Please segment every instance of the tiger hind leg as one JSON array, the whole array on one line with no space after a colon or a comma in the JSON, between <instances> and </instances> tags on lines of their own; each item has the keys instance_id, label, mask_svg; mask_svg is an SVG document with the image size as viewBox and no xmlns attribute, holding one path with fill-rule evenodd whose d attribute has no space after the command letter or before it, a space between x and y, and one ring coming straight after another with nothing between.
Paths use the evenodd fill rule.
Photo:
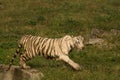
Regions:
<instances>
[{"instance_id":1,"label":"tiger hind leg","mask_svg":"<svg viewBox=\"0 0 120 80\"><path fill-rule=\"evenodd\" d=\"M27 66L26 63L27 59L23 56L25 55L21 55L20 58L20 68L25 69L30 69L30 66Z\"/></svg>"}]
</instances>

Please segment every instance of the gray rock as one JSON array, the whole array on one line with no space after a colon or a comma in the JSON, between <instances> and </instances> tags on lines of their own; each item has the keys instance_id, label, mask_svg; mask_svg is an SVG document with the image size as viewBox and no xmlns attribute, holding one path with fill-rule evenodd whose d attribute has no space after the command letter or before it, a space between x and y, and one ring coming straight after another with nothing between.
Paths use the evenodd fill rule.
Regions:
<instances>
[{"instance_id":1,"label":"gray rock","mask_svg":"<svg viewBox=\"0 0 120 80\"><path fill-rule=\"evenodd\" d=\"M92 45L97 44L102 44L104 41L104 39L98 38L91 38L84 44L88 45L88 44Z\"/></svg>"},{"instance_id":2,"label":"gray rock","mask_svg":"<svg viewBox=\"0 0 120 80\"><path fill-rule=\"evenodd\" d=\"M88 44L102 44L103 41L104 43L104 40L100 38L92 38L94 39L89 39Z\"/></svg>"},{"instance_id":3,"label":"gray rock","mask_svg":"<svg viewBox=\"0 0 120 80\"><path fill-rule=\"evenodd\" d=\"M42 80L40 79L44 76L43 75L39 70L33 69L23 70L25 69L20 69L19 66L12 66L10 70L8 71L6 71L8 67L7 65L0 64L0 80Z\"/></svg>"}]
</instances>

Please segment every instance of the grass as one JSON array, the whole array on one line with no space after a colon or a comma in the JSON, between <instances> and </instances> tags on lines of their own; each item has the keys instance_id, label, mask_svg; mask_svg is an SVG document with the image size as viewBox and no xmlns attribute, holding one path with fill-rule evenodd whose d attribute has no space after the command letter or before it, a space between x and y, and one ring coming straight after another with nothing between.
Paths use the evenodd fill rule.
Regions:
<instances>
[{"instance_id":1,"label":"grass","mask_svg":"<svg viewBox=\"0 0 120 80\"><path fill-rule=\"evenodd\" d=\"M84 69L81 71L75 71L68 65L61 61L47 60L41 57L37 57L34 59L28 62L28 65L33 66L31 67L36 68L43 72L44 76L43 80L119 80L120 78L120 51L119 53L120 47L120 38L119 40L120 35L118 34L111 34L110 30L113 29L120 30L120 1L118 0L75 0L67 0L69 1L63 0L59 1L59 0L9 0L0 0L0 64L9 64L9 61L14 53L17 47L17 42L23 34L24 35L29 34L41 36L46 37L50 37L54 38L57 37L61 37L67 34L74 35L81 35L85 36L89 34L93 28L95 28L103 30L109 33L107 34L109 35L101 37L108 41L108 45L112 43L112 46L104 47L101 48L96 46L87 46L80 52L75 51L77 50L73 50L70 54L70 58L81 65ZM18 66L18 60L17 58L14 64Z\"/></svg>"}]
</instances>

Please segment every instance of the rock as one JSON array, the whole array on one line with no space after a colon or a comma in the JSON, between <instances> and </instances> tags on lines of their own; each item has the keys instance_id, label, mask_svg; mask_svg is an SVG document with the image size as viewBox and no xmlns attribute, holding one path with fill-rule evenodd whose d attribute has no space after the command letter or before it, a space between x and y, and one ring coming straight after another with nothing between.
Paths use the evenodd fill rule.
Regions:
<instances>
[{"instance_id":1,"label":"rock","mask_svg":"<svg viewBox=\"0 0 120 80\"><path fill-rule=\"evenodd\" d=\"M104 32L104 30L95 28L94 27L91 31L90 35L92 39L93 38L102 37L102 36Z\"/></svg>"},{"instance_id":2,"label":"rock","mask_svg":"<svg viewBox=\"0 0 120 80\"><path fill-rule=\"evenodd\" d=\"M98 44L102 44L105 40L100 38L91 38L84 44L91 45Z\"/></svg>"},{"instance_id":3,"label":"rock","mask_svg":"<svg viewBox=\"0 0 120 80\"><path fill-rule=\"evenodd\" d=\"M39 70L33 69L23 70L25 69L20 69L19 66L12 66L10 70L8 71L6 71L8 67L7 65L0 64L0 80L42 80L40 79L44 76L43 75Z\"/></svg>"},{"instance_id":4,"label":"rock","mask_svg":"<svg viewBox=\"0 0 120 80\"><path fill-rule=\"evenodd\" d=\"M100 38L91 38L93 39L89 39L88 44L102 44L103 41L104 43L104 40Z\"/></svg>"}]
</instances>

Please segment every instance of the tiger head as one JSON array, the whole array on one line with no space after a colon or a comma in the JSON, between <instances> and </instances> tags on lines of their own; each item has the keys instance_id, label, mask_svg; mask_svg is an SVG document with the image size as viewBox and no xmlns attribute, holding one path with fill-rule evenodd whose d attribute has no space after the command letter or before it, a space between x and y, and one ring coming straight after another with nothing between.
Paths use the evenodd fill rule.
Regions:
<instances>
[{"instance_id":1,"label":"tiger head","mask_svg":"<svg viewBox=\"0 0 120 80\"><path fill-rule=\"evenodd\" d=\"M73 37L74 47L78 48L80 50L84 47L83 40L84 42L84 38L81 36L76 36L78 37Z\"/></svg>"},{"instance_id":2,"label":"tiger head","mask_svg":"<svg viewBox=\"0 0 120 80\"><path fill-rule=\"evenodd\" d=\"M83 40L84 42L84 38L81 36L74 37L69 35L67 35L63 38L65 38L66 43L69 43L67 45L71 46L73 49L75 47L79 49L80 50L84 47Z\"/></svg>"}]
</instances>

